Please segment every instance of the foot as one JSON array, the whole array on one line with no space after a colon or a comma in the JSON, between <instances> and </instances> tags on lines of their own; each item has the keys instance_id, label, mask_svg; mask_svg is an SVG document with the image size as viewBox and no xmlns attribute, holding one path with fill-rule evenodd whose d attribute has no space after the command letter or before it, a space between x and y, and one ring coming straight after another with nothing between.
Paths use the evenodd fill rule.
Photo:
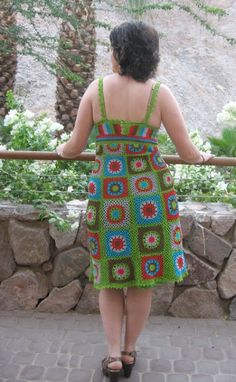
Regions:
<instances>
[{"instance_id":1,"label":"foot","mask_svg":"<svg viewBox=\"0 0 236 382\"><path fill-rule=\"evenodd\" d=\"M122 361L126 364L131 364L135 363L136 357L136 351L132 351L130 352L126 351L122 351Z\"/></svg>"},{"instance_id":2,"label":"foot","mask_svg":"<svg viewBox=\"0 0 236 382\"><path fill-rule=\"evenodd\" d=\"M109 371L118 370L118 371L122 369L122 362L120 357L114 357L108 356L102 360L102 368L105 375L107 375Z\"/></svg>"}]
</instances>

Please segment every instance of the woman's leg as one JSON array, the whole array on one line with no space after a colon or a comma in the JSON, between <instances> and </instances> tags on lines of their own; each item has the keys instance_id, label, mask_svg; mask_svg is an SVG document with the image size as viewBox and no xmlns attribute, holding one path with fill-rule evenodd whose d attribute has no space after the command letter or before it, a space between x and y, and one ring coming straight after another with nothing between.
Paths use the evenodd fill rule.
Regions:
<instances>
[{"instance_id":1,"label":"woman's leg","mask_svg":"<svg viewBox=\"0 0 236 382\"><path fill-rule=\"evenodd\" d=\"M120 357L121 353L121 342L122 326L124 314L124 294L123 289L102 289L99 294L99 305L101 316L108 345L108 355L114 357ZM113 362L109 364L110 367L119 369L121 366L121 362Z\"/></svg>"},{"instance_id":2,"label":"woman's leg","mask_svg":"<svg viewBox=\"0 0 236 382\"><path fill-rule=\"evenodd\" d=\"M124 350L129 352L135 350L137 340L144 327L149 315L151 306L152 296L152 288L137 288L127 288L126 305L126 312L125 329ZM132 362L133 358L127 355L122 356L123 361L128 362Z\"/></svg>"}]
</instances>

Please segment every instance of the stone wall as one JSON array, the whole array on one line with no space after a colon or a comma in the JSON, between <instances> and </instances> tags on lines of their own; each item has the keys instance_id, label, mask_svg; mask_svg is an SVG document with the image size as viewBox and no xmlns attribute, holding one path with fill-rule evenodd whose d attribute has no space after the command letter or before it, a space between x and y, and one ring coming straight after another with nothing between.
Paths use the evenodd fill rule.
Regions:
<instances>
[{"instance_id":1,"label":"stone wall","mask_svg":"<svg viewBox=\"0 0 236 382\"><path fill-rule=\"evenodd\" d=\"M85 216L86 202L75 201L70 204L70 208L79 211L79 226L76 230L69 232L58 232L54 225L38 220L38 212L31 206L16 206L8 204L0 204L0 310L33 310L41 312L65 312L73 309L81 313L89 313L98 312L98 293L88 281L89 263L89 258L86 240L86 233ZM153 300L151 314L156 315L171 315L180 317L209 318L225 318L236 319L236 211L228 205L219 204L180 203L180 211L185 251L188 265L189 275L182 284L161 284L154 288ZM58 210L63 214L64 210Z\"/></svg>"}]
</instances>

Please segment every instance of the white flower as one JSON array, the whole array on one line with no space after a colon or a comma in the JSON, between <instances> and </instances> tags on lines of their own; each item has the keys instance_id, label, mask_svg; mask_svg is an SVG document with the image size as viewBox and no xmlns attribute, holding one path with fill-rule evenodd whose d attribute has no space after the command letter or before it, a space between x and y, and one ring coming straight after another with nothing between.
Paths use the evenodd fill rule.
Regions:
<instances>
[{"instance_id":1,"label":"white flower","mask_svg":"<svg viewBox=\"0 0 236 382\"><path fill-rule=\"evenodd\" d=\"M17 110L13 109L14 110L10 110L8 114L5 116L4 121L4 126L7 126L17 121L19 116Z\"/></svg>"},{"instance_id":2,"label":"white flower","mask_svg":"<svg viewBox=\"0 0 236 382\"><path fill-rule=\"evenodd\" d=\"M28 110L27 110L23 112L23 115L26 119L31 120L34 118L35 114L32 112Z\"/></svg>"},{"instance_id":3,"label":"white flower","mask_svg":"<svg viewBox=\"0 0 236 382\"><path fill-rule=\"evenodd\" d=\"M82 180L88 179L87 178L86 174L81 174L80 177L81 181Z\"/></svg>"},{"instance_id":4,"label":"white flower","mask_svg":"<svg viewBox=\"0 0 236 382\"><path fill-rule=\"evenodd\" d=\"M227 184L223 181L221 181L217 183L217 187L219 191L227 191Z\"/></svg>"},{"instance_id":5,"label":"white flower","mask_svg":"<svg viewBox=\"0 0 236 382\"><path fill-rule=\"evenodd\" d=\"M3 166L3 163L1 159L0 162L0 170Z\"/></svg>"},{"instance_id":6,"label":"white flower","mask_svg":"<svg viewBox=\"0 0 236 382\"><path fill-rule=\"evenodd\" d=\"M217 114L217 123L222 125L223 127L234 128L236 127L236 102L230 102L224 106L222 112Z\"/></svg>"},{"instance_id":7,"label":"white flower","mask_svg":"<svg viewBox=\"0 0 236 382\"><path fill-rule=\"evenodd\" d=\"M79 222L75 222L71 225L71 229L74 230L78 228L79 226Z\"/></svg>"},{"instance_id":8,"label":"white flower","mask_svg":"<svg viewBox=\"0 0 236 382\"><path fill-rule=\"evenodd\" d=\"M49 146L51 149L55 149L58 143L57 138L54 139L53 139L49 142Z\"/></svg>"},{"instance_id":9,"label":"white flower","mask_svg":"<svg viewBox=\"0 0 236 382\"><path fill-rule=\"evenodd\" d=\"M69 134L65 133L63 133L60 137L61 141L63 141L63 142L68 140L69 138Z\"/></svg>"},{"instance_id":10,"label":"white flower","mask_svg":"<svg viewBox=\"0 0 236 382\"><path fill-rule=\"evenodd\" d=\"M80 212L73 209L69 209L69 211L67 215L67 218L72 220L74 219L78 219L80 215Z\"/></svg>"},{"instance_id":11,"label":"white flower","mask_svg":"<svg viewBox=\"0 0 236 382\"><path fill-rule=\"evenodd\" d=\"M52 132L61 131L64 129L64 126L57 122L53 122L50 127L50 131Z\"/></svg>"},{"instance_id":12,"label":"white flower","mask_svg":"<svg viewBox=\"0 0 236 382\"><path fill-rule=\"evenodd\" d=\"M74 190L72 186L69 186L67 190L67 192L70 192L68 193L73 192L73 190Z\"/></svg>"},{"instance_id":13,"label":"white flower","mask_svg":"<svg viewBox=\"0 0 236 382\"><path fill-rule=\"evenodd\" d=\"M0 145L0 151L2 151L6 150L6 145Z\"/></svg>"}]
</instances>

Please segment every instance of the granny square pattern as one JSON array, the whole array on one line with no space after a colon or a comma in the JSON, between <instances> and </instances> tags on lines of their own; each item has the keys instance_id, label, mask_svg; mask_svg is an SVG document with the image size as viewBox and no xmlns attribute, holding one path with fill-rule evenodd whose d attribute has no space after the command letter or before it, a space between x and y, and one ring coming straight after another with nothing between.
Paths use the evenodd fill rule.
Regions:
<instances>
[{"instance_id":1,"label":"granny square pattern","mask_svg":"<svg viewBox=\"0 0 236 382\"><path fill-rule=\"evenodd\" d=\"M159 83L153 87L147 112L143 121L138 122L119 120L109 120L106 115L105 104L103 92L103 80L99 80L99 97L102 120L94 124L96 136L96 155L93 169L88 184L88 202L86 216L90 262L89 278L96 289L136 287L142 288L153 287L159 283L182 282L188 273L187 266L182 244L182 237L177 196L174 187L174 181L169 169L158 149L157 141L158 129L149 124L149 119L156 105Z\"/></svg>"}]
</instances>

